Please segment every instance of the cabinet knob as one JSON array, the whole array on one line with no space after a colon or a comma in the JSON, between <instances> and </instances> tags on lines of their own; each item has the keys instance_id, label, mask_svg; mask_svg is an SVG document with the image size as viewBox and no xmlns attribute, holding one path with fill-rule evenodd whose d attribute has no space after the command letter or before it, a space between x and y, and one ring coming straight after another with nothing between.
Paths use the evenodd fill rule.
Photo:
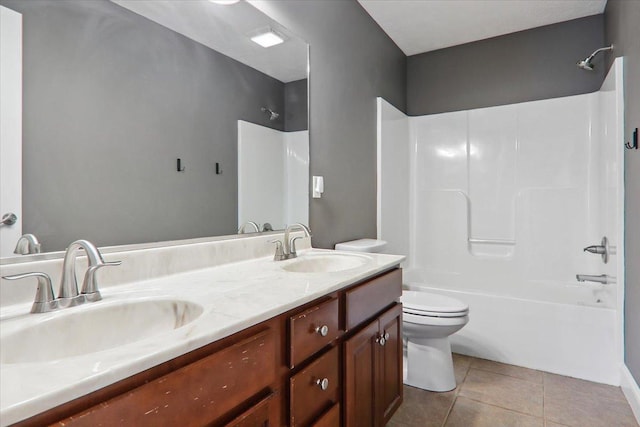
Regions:
<instances>
[{"instance_id":1,"label":"cabinet knob","mask_svg":"<svg viewBox=\"0 0 640 427\"><path fill-rule=\"evenodd\" d=\"M328 335L329 329L330 328L326 325L322 325L315 328L315 332L319 334L324 337Z\"/></svg>"},{"instance_id":2,"label":"cabinet knob","mask_svg":"<svg viewBox=\"0 0 640 427\"><path fill-rule=\"evenodd\" d=\"M389 333L385 331L383 335L384 339L387 341L389 340L390 336L390 334Z\"/></svg>"},{"instance_id":3,"label":"cabinet knob","mask_svg":"<svg viewBox=\"0 0 640 427\"><path fill-rule=\"evenodd\" d=\"M316 380L316 384L324 391L326 391L328 389L329 385L329 380L326 378L322 378L324 379L318 379Z\"/></svg>"},{"instance_id":4,"label":"cabinet knob","mask_svg":"<svg viewBox=\"0 0 640 427\"><path fill-rule=\"evenodd\" d=\"M382 335L377 337L375 341L381 346L384 346L386 343L387 337L386 339L384 334Z\"/></svg>"}]
</instances>

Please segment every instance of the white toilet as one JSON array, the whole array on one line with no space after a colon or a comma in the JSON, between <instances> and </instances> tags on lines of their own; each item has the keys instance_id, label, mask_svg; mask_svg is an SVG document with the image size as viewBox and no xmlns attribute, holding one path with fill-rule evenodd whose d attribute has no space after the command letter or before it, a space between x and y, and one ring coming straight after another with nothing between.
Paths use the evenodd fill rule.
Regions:
<instances>
[{"instance_id":1,"label":"white toilet","mask_svg":"<svg viewBox=\"0 0 640 427\"><path fill-rule=\"evenodd\" d=\"M456 299L437 294L418 291L412 291L404 290L401 299L403 306L403 335L406 346L404 365L405 369L405 384L431 391L442 392L452 390L456 387L449 336L458 331L468 323L468 305ZM336 244L335 250L367 252L382 252L386 245L386 241L371 239L362 239L353 241Z\"/></svg>"}]
</instances>

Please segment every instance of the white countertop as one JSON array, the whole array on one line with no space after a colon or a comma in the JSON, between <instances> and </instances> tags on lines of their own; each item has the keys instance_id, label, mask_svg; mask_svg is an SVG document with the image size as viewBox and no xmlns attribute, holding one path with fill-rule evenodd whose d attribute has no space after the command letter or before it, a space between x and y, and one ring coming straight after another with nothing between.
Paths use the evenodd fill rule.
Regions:
<instances>
[{"instance_id":1,"label":"white countertop","mask_svg":"<svg viewBox=\"0 0 640 427\"><path fill-rule=\"evenodd\" d=\"M0 364L0 425L6 426L92 392L254 325L351 284L397 265L404 260L403 256L375 254L366 254L369 259L363 266L332 273L307 273L287 272L281 268L296 260L274 262L271 256L216 266L118 286L110 286L102 290L103 300L45 314L28 314L31 304L18 304L1 308L0 315L3 327L1 333L10 333L12 324L36 324L58 316L71 314L75 310L89 310L100 305L114 304L122 300L130 301L148 299L169 299L193 302L203 307L204 311L197 319L180 328L112 349L46 362ZM301 252L301 257L318 254L325 251L314 249ZM46 347L33 350L46 353Z\"/></svg>"}]
</instances>

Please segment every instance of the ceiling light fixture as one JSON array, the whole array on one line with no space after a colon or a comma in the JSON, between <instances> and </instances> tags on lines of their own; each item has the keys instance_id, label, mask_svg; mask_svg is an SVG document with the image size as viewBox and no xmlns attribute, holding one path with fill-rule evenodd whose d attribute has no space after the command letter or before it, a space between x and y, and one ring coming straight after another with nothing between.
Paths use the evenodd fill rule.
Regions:
<instances>
[{"instance_id":1,"label":"ceiling light fixture","mask_svg":"<svg viewBox=\"0 0 640 427\"><path fill-rule=\"evenodd\" d=\"M239 2L241 0L208 0L212 3L218 4L221 5L231 5Z\"/></svg>"},{"instance_id":2,"label":"ceiling light fixture","mask_svg":"<svg viewBox=\"0 0 640 427\"><path fill-rule=\"evenodd\" d=\"M254 33L250 35L250 39L261 46L266 48L274 46L283 43L286 39L286 37L277 32L270 28L265 28Z\"/></svg>"}]
</instances>

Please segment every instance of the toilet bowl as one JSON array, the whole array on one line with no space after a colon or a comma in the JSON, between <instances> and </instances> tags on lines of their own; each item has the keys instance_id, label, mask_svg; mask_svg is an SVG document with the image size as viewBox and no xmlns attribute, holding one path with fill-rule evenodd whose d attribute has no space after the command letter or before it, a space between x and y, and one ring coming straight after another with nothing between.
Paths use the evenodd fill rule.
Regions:
<instances>
[{"instance_id":1,"label":"toilet bowl","mask_svg":"<svg viewBox=\"0 0 640 427\"><path fill-rule=\"evenodd\" d=\"M405 371L405 384L431 391L441 392L453 390L456 386L449 336L458 331L468 323L469 318L467 305L453 298L431 293L404 290L401 299L403 306L403 335L406 348Z\"/></svg>"},{"instance_id":2,"label":"toilet bowl","mask_svg":"<svg viewBox=\"0 0 640 427\"><path fill-rule=\"evenodd\" d=\"M405 346L404 369L405 373L404 383L408 385L431 391L441 392L453 390L456 386L449 336L458 331L468 323L469 317L468 305L456 299L437 294L404 290L401 299L403 306L403 339ZM335 246L335 250L367 252L382 252L386 245L385 241L372 239L361 239L355 241L340 243Z\"/></svg>"}]
</instances>

